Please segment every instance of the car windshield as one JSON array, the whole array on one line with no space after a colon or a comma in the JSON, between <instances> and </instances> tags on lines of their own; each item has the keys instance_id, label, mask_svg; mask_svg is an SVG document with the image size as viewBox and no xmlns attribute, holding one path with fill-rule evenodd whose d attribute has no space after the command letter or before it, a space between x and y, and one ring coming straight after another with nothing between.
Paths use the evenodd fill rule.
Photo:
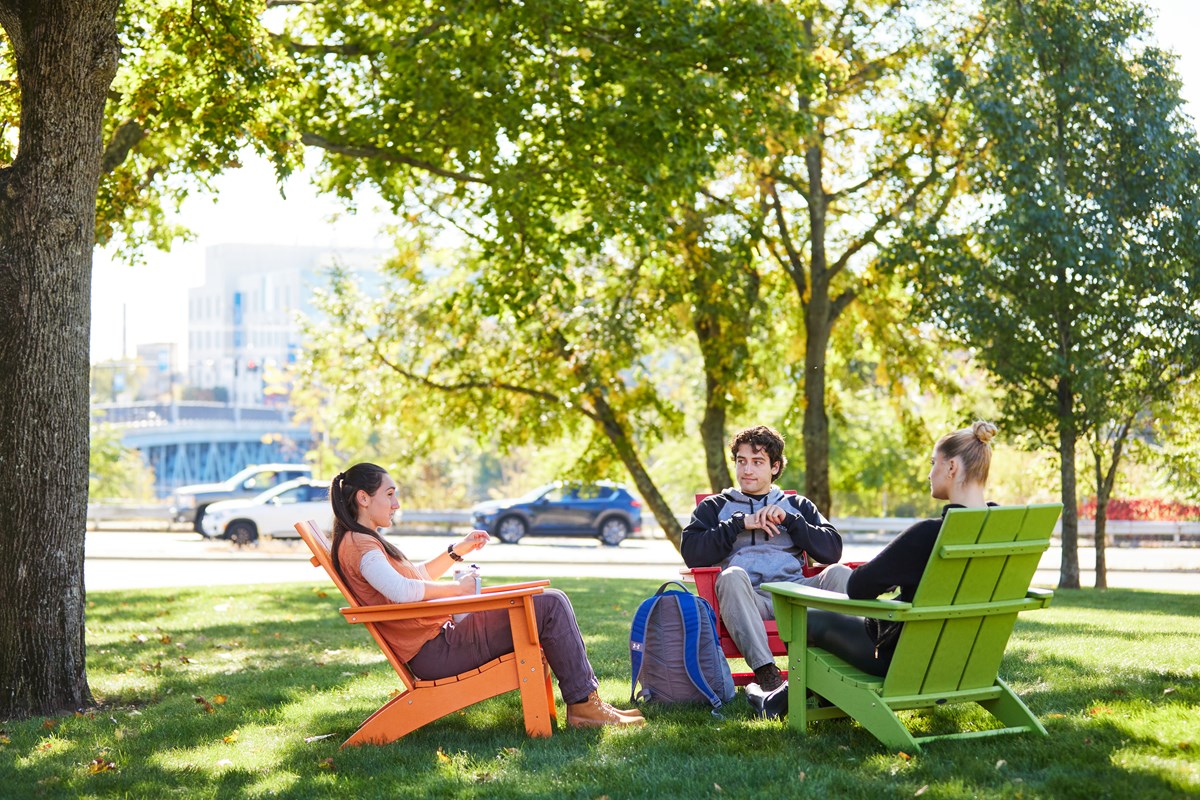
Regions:
<instances>
[{"instance_id":1,"label":"car windshield","mask_svg":"<svg viewBox=\"0 0 1200 800\"><path fill-rule=\"evenodd\" d=\"M525 494L515 500L519 503L533 503L539 499L548 492L556 488L558 488L554 484L544 485Z\"/></svg>"},{"instance_id":2,"label":"car windshield","mask_svg":"<svg viewBox=\"0 0 1200 800\"><path fill-rule=\"evenodd\" d=\"M296 485L289 482L273 487L262 492L253 498L253 503L264 503L277 496L292 489L296 489Z\"/></svg>"}]
</instances>

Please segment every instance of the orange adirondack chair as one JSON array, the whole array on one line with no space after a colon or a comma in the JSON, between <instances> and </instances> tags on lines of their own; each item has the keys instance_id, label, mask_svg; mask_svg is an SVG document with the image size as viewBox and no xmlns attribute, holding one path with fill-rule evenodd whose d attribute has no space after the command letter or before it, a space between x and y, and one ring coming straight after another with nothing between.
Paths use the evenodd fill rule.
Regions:
<instances>
[{"instance_id":1,"label":"orange adirondack chair","mask_svg":"<svg viewBox=\"0 0 1200 800\"><path fill-rule=\"evenodd\" d=\"M545 581L485 587L480 595L429 600L414 603L371 606L360 606L332 566L329 541L314 521L296 523L295 528L313 553L312 564L323 568L350 605L340 610L347 622L365 625L406 688L366 719L342 747L367 743L384 744L400 738L426 724L481 701L514 690L520 690L526 731L532 737L550 737L556 716L549 669L545 663L538 636L532 598L550 583ZM493 609L507 608L516 650L466 673L437 680L419 680L395 655L378 631L375 623Z\"/></svg>"},{"instance_id":2,"label":"orange adirondack chair","mask_svg":"<svg viewBox=\"0 0 1200 800\"><path fill-rule=\"evenodd\" d=\"M721 620L715 584L722 568L714 567L681 568L680 573L684 581L694 583L699 596L705 599L713 608L717 615L720 645L727 659L740 659L742 655ZM787 656L787 644L779 637L777 620L763 620L768 637L768 643L773 656ZM756 681L754 672L733 672L733 679L736 686L743 686ZM820 573L828 565L817 565L810 563L805 553L802 572L807 578ZM695 493L695 501L697 505L712 493ZM785 494L796 495L796 490L785 490ZM853 567L862 562L850 562L846 565ZM782 671L785 678L788 672Z\"/></svg>"}]
</instances>

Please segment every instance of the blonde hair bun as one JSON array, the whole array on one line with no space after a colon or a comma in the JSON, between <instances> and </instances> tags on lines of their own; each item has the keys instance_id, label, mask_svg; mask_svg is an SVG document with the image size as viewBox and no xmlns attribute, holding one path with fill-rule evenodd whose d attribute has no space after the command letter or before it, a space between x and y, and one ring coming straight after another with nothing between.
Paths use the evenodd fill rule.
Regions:
<instances>
[{"instance_id":1,"label":"blonde hair bun","mask_svg":"<svg viewBox=\"0 0 1200 800\"><path fill-rule=\"evenodd\" d=\"M983 444L989 444L997 432L997 427L993 424L986 421L975 421L971 428L975 437Z\"/></svg>"}]
</instances>

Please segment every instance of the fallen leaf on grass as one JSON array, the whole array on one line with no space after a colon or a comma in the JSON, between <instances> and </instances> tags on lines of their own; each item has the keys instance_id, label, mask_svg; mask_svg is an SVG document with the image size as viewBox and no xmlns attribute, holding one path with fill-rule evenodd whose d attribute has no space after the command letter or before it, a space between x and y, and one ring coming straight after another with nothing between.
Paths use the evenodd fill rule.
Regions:
<instances>
[{"instance_id":1,"label":"fallen leaf on grass","mask_svg":"<svg viewBox=\"0 0 1200 800\"><path fill-rule=\"evenodd\" d=\"M897 754L902 760L908 761L912 759L912 756L900 750Z\"/></svg>"},{"instance_id":2,"label":"fallen leaf on grass","mask_svg":"<svg viewBox=\"0 0 1200 800\"><path fill-rule=\"evenodd\" d=\"M1110 714L1114 713L1111 708L1104 706L1093 706L1088 711L1089 715L1096 716L1103 714Z\"/></svg>"},{"instance_id":3,"label":"fallen leaf on grass","mask_svg":"<svg viewBox=\"0 0 1200 800\"><path fill-rule=\"evenodd\" d=\"M54 747L54 740L45 740L38 745L37 748L40 751L47 751Z\"/></svg>"},{"instance_id":4,"label":"fallen leaf on grass","mask_svg":"<svg viewBox=\"0 0 1200 800\"><path fill-rule=\"evenodd\" d=\"M318 768L332 771L336 770L334 759L331 757L317 761Z\"/></svg>"},{"instance_id":5,"label":"fallen leaf on grass","mask_svg":"<svg viewBox=\"0 0 1200 800\"><path fill-rule=\"evenodd\" d=\"M929 786L928 785L924 785L914 792L914 796L920 796L924 794L928 790Z\"/></svg>"},{"instance_id":6,"label":"fallen leaf on grass","mask_svg":"<svg viewBox=\"0 0 1200 800\"><path fill-rule=\"evenodd\" d=\"M239 736L239 730L235 730L229 734L223 737L223 741L228 744L234 743L238 740Z\"/></svg>"},{"instance_id":7,"label":"fallen leaf on grass","mask_svg":"<svg viewBox=\"0 0 1200 800\"><path fill-rule=\"evenodd\" d=\"M161 662L156 662L153 664L145 663L141 664L141 669L146 672L152 672L156 671L161 670Z\"/></svg>"},{"instance_id":8,"label":"fallen leaf on grass","mask_svg":"<svg viewBox=\"0 0 1200 800\"><path fill-rule=\"evenodd\" d=\"M222 694L214 695L212 702L215 704L220 705L225 703L227 699L227 696Z\"/></svg>"},{"instance_id":9,"label":"fallen leaf on grass","mask_svg":"<svg viewBox=\"0 0 1200 800\"><path fill-rule=\"evenodd\" d=\"M97 757L91 761L88 767L88 773L93 774L109 771L113 771L117 769L117 765L113 762L108 760L103 757Z\"/></svg>"},{"instance_id":10,"label":"fallen leaf on grass","mask_svg":"<svg viewBox=\"0 0 1200 800\"><path fill-rule=\"evenodd\" d=\"M305 737L303 741L307 743L310 743L332 737L335 734L324 734L320 735Z\"/></svg>"},{"instance_id":11,"label":"fallen leaf on grass","mask_svg":"<svg viewBox=\"0 0 1200 800\"><path fill-rule=\"evenodd\" d=\"M436 759L438 763L451 763L451 758L447 755L439 748L436 754Z\"/></svg>"},{"instance_id":12,"label":"fallen leaf on grass","mask_svg":"<svg viewBox=\"0 0 1200 800\"><path fill-rule=\"evenodd\" d=\"M1052 719L1060 719L1065 718L1066 715L1062 713L1051 713L1047 715L1047 718Z\"/></svg>"},{"instance_id":13,"label":"fallen leaf on grass","mask_svg":"<svg viewBox=\"0 0 1200 800\"><path fill-rule=\"evenodd\" d=\"M806 780L806 773L803 769L798 774L798 779L801 783L802 782Z\"/></svg>"},{"instance_id":14,"label":"fallen leaf on grass","mask_svg":"<svg viewBox=\"0 0 1200 800\"><path fill-rule=\"evenodd\" d=\"M180 663L184 664L188 664L192 663L191 659L190 659L186 656L180 656L179 659Z\"/></svg>"},{"instance_id":15,"label":"fallen leaf on grass","mask_svg":"<svg viewBox=\"0 0 1200 800\"><path fill-rule=\"evenodd\" d=\"M719 793L723 791L722 787L718 784L714 783L713 786L715 791Z\"/></svg>"},{"instance_id":16,"label":"fallen leaf on grass","mask_svg":"<svg viewBox=\"0 0 1200 800\"><path fill-rule=\"evenodd\" d=\"M1163 691L1163 695L1169 695L1174 693L1177 691L1175 687L1168 687Z\"/></svg>"},{"instance_id":17,"label":"fallen leaf on grass","mask_svg":"<svg viewBox=\"0 0 1200 800\"><path fill-rule=\"evenodd\" d=\"M133 640L139 643L144 643L148 641L148 637L143 634L132 635Z\"/></svg>"},{"instance_id":18,"label":"fallen leaf on grass","mask_svg":"<svg viewBox=\"0 0 1200 800\"><path fill-rule=\"evenodd\" d=\"M0 746L4 746L10 744L11 744L11 738L6 734L0 732Z\"/></svg>"},{"instance_id":19,"label":"fallen leaf on grass","mask_svg":"<svg viewBox=\"0 0 1200 800\"><path fill-rule=\"evenodd\" d=\"M54 728L56 724L56 720L50 719L44 719L42 726L45 729L50 729Z\"/></svg>"},{"instance_id":20,"label":"fallen leaf on grass","mask_svg":"<svg viewBox=\"0 0 1200 800\"><path fill-rule=\"evenodd\" d=\"M996 762L995 767L998 770L1002 768L1007 764L1006 760L1002 759Z\"/></svg>"},{"instance_id":21,"label":"fallen leaf on grass","mask_svg":"<svg viewBox=\"0 0 1200 800\"><path fill-rule=\"evenodd\" d=\"M170 644L172 641L172 637L168 634L163 634L160 638L160 642L164 644Z\"/></svg>"},{"instance_id":22,"label":"fallen leaf on grass","mask_svg":"<svg viewBox=\"0 0 1200 800\"><path fill-rule=\"evenodd\" d=\"M398 696L403 693L402 690L392 690L389 694L389 699L394 698Z\"/></svg>"},{"instance_id":23,"label":"fallen leaf on grass","mask_svg":"<svg viewBox=\"0 0 1200 800\"><path fill-rule=\"evenodd\" d=\"M195 696L194 699L197 704L201 705L206 713L214 713L215 709L211 703L203 697L199 696Z\"/></svg>"}]
</instances>

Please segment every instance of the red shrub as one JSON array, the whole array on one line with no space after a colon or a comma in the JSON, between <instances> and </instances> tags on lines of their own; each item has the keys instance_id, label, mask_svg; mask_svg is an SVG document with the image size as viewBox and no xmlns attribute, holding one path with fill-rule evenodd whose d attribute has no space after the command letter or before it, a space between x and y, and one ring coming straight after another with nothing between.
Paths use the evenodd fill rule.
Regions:
<instances>
[{"instance_id":1,"label":"red shrub","mask_svg":"<svg viewBox=\"0 0 1200 800\"><path fill-rule=\"evenodd\" d=\"M1132 499L1111 499L1107 506L1107 517L1111 520L1158 520L1177 521L1200 520L1200 505L1192 505L1154 498L1134 498ZM1093 497L1079 506L1079 517L1087 519L1095 519L1096 502Z\"/></svg>"}]
</instances>

